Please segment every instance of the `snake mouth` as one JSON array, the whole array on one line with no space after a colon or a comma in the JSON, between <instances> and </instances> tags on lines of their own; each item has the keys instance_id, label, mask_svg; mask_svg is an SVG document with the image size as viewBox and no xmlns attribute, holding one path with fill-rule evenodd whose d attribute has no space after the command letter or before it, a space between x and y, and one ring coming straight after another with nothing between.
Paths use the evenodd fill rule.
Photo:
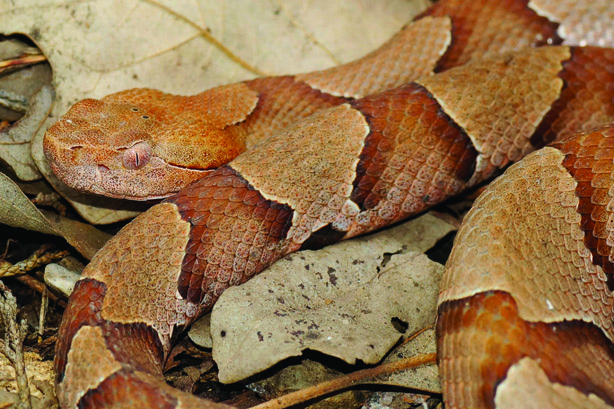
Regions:
<instances>
[{"instance_id":1,"label":"snake mouth","mask_svg":"<svg viewBox=\"0 0 614 409\"><path fill-rule=\"evenodd\" d=\"M185 165L181 165L173 163L166 163L169 168L181 170L183 171L196 172L208 173L217 169L217 167L203 169L202 167L198 167Z\"/></svg>"},{"instance_id":2,"label":"snake mouth","mask_svg":"<svg viewBox=\"0 0 614 409\"><path fill-rule=\"evenodd\" d=\"M169 164L156 157L145 167L137 170L123 169L115 169L103 164L84 166L80 169L76 167L70 171L79 176L80 183L69 186L82 191L113 198L140 201L163 199L176 193L191 183L200 179L214 170L192 169ZM157 161L159 165L155 166Z\"/></svg>"}]
</instances>

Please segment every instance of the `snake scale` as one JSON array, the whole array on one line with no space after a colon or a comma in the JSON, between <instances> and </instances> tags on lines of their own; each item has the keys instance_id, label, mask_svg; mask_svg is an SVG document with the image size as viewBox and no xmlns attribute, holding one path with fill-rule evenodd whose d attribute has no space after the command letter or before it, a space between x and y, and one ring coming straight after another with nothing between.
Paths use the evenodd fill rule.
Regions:
<instances>
[{"instance_id":1,"label":"snake scale","mask_svg":"<svg viewBox=\"0 0 614 409\"><path fill-rule=\"evenodd\" d=\"M224 408L170 388L162 379L162 366L178 333L211 307L226 287L241 284L286 254L363 234L404 219L492 177L500 169L529 155L508 169L477 200L459 232L441 285L438 324L438 357L447 408L614 407L613 293L614 193L614 109L614 52L613 5L610 0L584 2L569 0L439 0L381 47L359 60L327 70L292 76L269 77L223 86L186 98L148 89L128 90L97 100L80 101L45 134L45 151L57 175L71 187L109 196L141 200L167 197L121 230L91 261L73 292L60 329L56 357L58 395L62 408Z\"/></svg>"}]
</instances>

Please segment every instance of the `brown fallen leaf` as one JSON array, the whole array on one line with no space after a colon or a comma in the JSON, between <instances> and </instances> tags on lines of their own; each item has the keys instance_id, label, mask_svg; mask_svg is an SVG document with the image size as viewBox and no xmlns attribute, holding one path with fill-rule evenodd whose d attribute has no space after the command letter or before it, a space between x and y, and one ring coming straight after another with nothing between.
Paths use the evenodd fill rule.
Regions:
<instances>
[{"instance_id":1,"label":"brown fallen leaf","mask_svg":"<svg viewBox=\"0 0 614 409\"><path fill-rule=\"evenodd\" d=\"M378 363L403 334L392 323L398 319L407 326L406 334L412 334L434 322L439 282L444 267L414 250L426 250L455 227L451 224L430 214L425 215L384 232L336 244L315 252L305 251L286 257L244 285L226 290L214 308L211 319L211 331L213 339L213 356L219 368L220 382L229 383L246 378L267 368L288 357L300 355L304 349L316 350L339 358L351 364L358 359L366 363Z\"/></svg>"}]
</instances>

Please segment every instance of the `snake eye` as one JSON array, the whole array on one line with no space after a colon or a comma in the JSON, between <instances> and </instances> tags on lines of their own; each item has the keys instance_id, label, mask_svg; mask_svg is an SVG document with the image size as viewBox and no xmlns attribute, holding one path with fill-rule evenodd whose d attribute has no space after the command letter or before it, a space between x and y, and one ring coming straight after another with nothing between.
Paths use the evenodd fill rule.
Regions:
<instances>
[{"instance_id":1,"label":"snake eye","mask_svg":"<svg viewBox=\"0 0 614 409\"><path fill-rule=\"evenodd\" d=\"M122 163L125 168L134 170L139 169L146 165L149 161L152 153L151 148L146 142L140 142L127 149L123 152Z\"/></svg>"}]
</instances>

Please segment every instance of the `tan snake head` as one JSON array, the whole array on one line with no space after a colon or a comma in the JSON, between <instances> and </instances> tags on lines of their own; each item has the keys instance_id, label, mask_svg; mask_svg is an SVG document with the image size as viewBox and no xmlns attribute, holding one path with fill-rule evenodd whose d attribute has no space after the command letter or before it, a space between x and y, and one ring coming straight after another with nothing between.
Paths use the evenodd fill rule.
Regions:
<instances>
[{"instance_id":1,"label":"tan snake head","mask_svg":"<svg viewBox=\"0 0 614 409\"><path fill-rule=\"evenodd\" d=\"M100 100L86 99L77 103L55 124L47 132L44 139L44 150L54 172L67 185L78 190L118 198L137 200L148 200L166 197L198 179L206 173L231 160L244 150L242 132L239 127L229 125L238 122L210 115L208 106L226 87L219 87L213 90L213 96L177 96L150 89L134 89L110 95Z\"/></svg>"}]
</instances>

